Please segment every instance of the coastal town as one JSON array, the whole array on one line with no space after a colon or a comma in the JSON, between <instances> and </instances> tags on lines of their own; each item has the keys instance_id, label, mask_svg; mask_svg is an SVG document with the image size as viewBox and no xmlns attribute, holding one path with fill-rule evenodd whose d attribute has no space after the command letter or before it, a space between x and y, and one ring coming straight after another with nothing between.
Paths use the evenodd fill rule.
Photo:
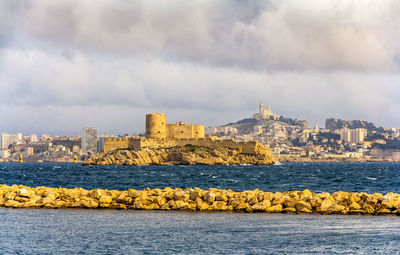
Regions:
<instances>
[{"instance_id":1,"label":"coastal town","mask_svg":"<svg viewBox=\"0 0 400 255\"><path fill-rule=\"evenodd\" d=\"M378 127L370 122L359 120L350 121L331 118L326 119L324 128L317 126L310 128L307 121L290 118L274 113L269 105L265 107L260 101L258 112L248 118L236 122L223 125L205 128L203 132L205 137L215 140L233 140L239 142L246 142L255 141L268 146L277 161L283 162L334 161L400 161L400 128L386 128ZM35 134L24 136L20 133L0 133L0 162L72 162L77 161L82 162L88 159L97 152L103 152L106 139L111 138L139 138L147 136L144 132L138 132L134 134L117 135L109 133L98 133L97 128L85 127L80 134L73 136L57 135L53 136L46 134L39 136ZM181 122L176 124L168 124L170 128L176 125L182 127L191 125ZM196 128L203 125L192 125Z\"/></svg>"}]
</instances>

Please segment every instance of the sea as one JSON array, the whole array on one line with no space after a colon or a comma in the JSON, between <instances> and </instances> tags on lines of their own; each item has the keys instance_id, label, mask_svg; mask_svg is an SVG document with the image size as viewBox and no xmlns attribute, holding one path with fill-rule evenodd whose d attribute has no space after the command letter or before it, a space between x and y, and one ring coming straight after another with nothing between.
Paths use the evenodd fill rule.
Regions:
<instances>
[{"instance_id":1,"label":"sea","mask_svg":"<svg viewBox=\"0 0 400 255\"><path fill-rule=\"evenodd\" d=\"M0 254L400 254L400 216L319 215L275 214L254 213L155 211L71 209L13 209L0 207ZM0 184L20 184L32 187L42 186L71 188L75 187L125 190L129 188L135 189L172 187L187 188L191 187L228 189L239 191L258 189L271 192L309 189L313 192L334 192L339 190L353 192L384 193L393 192L400 193L400 163L367 163L326 162L322 163L285 163L267 166L88 166L70 163L0 163Z\"/></svg>"}]
</instances>

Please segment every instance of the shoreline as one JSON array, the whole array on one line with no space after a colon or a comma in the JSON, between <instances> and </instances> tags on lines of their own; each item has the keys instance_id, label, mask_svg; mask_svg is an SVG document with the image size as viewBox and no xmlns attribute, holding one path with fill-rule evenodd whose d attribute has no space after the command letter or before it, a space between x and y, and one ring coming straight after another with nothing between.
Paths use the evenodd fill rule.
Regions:
<instances>
[{"instance_id":1,"label":"shoreline","mask_svg":"<svg viewBox=\"0 0 400 255\"><path fill-rule=\"evenodd\" d=\"M184 189L167 187L162 189L157 188L140 190L130 189L121 191L117 190L98 189L86 190L82 188L54 188L41 186L34 188L21 185L0 185L0 207L17 208L31 208L62 209L78 208L87 209L173 210L196 212L202 211L209 212L282 213L311 214L334 214L345 215L349 214L364 215L385 215L400 216L400 194L390 192L386 194L376 193L370 194L363 192L347 192L339 191L332 193L314 193L306 189L302 191L266 192L258 189L239 192L235 192L229 189L227 190L212 188L205 190L198 188L188 188Z\"/></svg>"}]
</instances>

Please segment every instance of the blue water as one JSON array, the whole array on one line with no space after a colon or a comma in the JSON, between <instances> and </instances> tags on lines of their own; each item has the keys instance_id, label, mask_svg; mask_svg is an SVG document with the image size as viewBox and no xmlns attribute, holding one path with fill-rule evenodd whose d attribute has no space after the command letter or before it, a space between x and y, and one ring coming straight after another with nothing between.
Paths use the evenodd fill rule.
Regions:
<instances>
[{"instance_id":1,"label":"blue water","mask_svg":"<svg viewBox=\"0 0 400 255\"><path fill-rule=\"evenodd\" d=\"M82 187L88 189L100 188L124 190L130 188L139 189L150 188L177 187L183 188L198 187L205 189L212 187L217 188L230 189L237 191L256 189L267 191L281 191L309 189L314 192L332 192L340 190L354 192L352 191L375 193L400 192L400 163L285 163L281 165L263 166L83 166L79 164L59 163L28 163L24 164L12 163L0 163L0 184L21 184L34 187L38 186L61 187L71 188L76 187Z\"/></svg>"},{"instance_id":2,"label":"blue water","mask_svg":"<svg viewBox=\"0 0 400 255\"><path fill-rule=\"evenodd\" d=\"M95 210L78 210L16 209L0 208L0 254L400 254L400 217L378 216L317 215L222 213L193 213L173 211ZM337 190L375 192L400 192L400 163L289 163L277 166L85 166L70 164L46 163L18 164L2 163L0 167L0 184L36 186L102 188L112 189L176 187L227 188L238 191L258 188L267 191L283 191L307 188L315 192L332 192Z\"/></svg>"}]
</instances>

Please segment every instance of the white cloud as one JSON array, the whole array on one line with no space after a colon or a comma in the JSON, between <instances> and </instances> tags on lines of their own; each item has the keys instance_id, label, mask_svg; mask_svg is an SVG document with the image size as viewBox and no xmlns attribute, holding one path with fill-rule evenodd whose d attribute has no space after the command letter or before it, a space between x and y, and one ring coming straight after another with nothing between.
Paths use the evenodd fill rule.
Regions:
<instances>
[{"instance_id":1,"label":"white cloud","mask_svg":"<svg viewBox=\"0 0 400 255\"><path fill-rule=\"evenodd\" d=\"M103 54L113 54L146 58L153 57L214 65L235 66L248 69L265 70L277 69L292 70L319 70L324 71L337 70L390 72L399 70L400 48L398 30L400 23L400 5L396 0L369 1L355 1L341 0L337 1L319 0L312 0L305 2L294 0L250 2L232 1L184 1L180 0L162 1L114 1L104 0L93 2L76 0L66 1L36 0L28 1L18 9L14 8L16 23L23 32L39 40L45 41L58 47L72 47Z\"/></svg>"},{"instance_id":2,"label":"white cloud","mask_svg":"<svg viewBox=\"0 0 400 255\"><path fill-rule=\"evenodd\" d=\"M248 1L144 1L100 0L95 2L74 0L64 1L37 0L16 1L6 0L0 2L0 92L0 109L4 116L0 120L0 129L21 129L28 126L33 132L41 132L44 123L52 123L47 132L72 132L90 124L121 133L142 130L144 113L155 111L167 112L173 121L203 122L208 125L221 124L250 116L256 109L260 98L271 105L276 112L321 124L328 117L371 120L386 126L400 126L400 122L395 117L400 109L399 87L400 39L397 31L400 26L400 2L392 0L372 1L322 0L298 1L294 0Z\"/></svg>"}]
</instances>

